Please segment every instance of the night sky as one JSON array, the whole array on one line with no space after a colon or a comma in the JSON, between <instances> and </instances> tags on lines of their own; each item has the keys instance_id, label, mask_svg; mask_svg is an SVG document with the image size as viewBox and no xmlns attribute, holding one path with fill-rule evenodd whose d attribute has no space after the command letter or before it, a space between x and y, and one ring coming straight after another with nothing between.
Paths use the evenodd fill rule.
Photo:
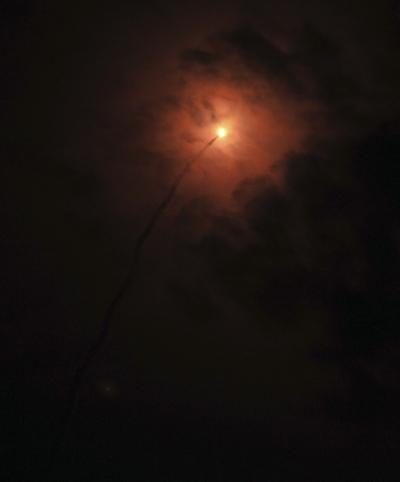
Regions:
<instances>
[{"instance_id":1,"label":"night sky","mask_svg":"<svg viewBox=\"0 0 400 482\"><path fill-rule=\"evenodd\" d=\"M0 367L0 479L5 482L142 482L284 482L288 481L379 482L399 480L400 416L400 170L400 3L390 0L152 1L127 1L6 0L0 7L1 57L0 270ZM128 273L137 240L184 165L211 140L221 125L229 134L208 147L187 174L143 246L128 289L113 314L110 333L85 372L74 417L62 442L58 443L70 408L69 395L76 370L99 334L106 312Z\"/></svg>"}]
</instances>

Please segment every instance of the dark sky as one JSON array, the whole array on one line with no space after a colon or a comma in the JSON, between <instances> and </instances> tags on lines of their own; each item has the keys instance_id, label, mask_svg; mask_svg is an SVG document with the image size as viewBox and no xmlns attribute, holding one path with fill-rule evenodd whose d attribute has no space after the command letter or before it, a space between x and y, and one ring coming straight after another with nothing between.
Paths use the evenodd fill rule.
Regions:
<instances>
[{"instance_id":1,"label":"dark sky","mask_svg":"<svg viewBox=\"0 0 400 482\"><path fill-rule=\"evenodd\" d=\"M1 305L0 348L2 374L1 405L1 481L204 481L279 482L294 481L398 481L396 455L400 448L399 381L400 315L400 4L395 1L298 1L164 2L97 2L6 0L0 8L2 66L0 84L2 129L0 180ZM75 370L99 332L106 311L127 272L137 238L185 163L209 141L222 124L229 135L216 141L194 165L144 246L132 283L113 318L111 334L86 373L73 423L50 476L46 475L51 451L60 432Z\"/></svg>"}]
</instances>

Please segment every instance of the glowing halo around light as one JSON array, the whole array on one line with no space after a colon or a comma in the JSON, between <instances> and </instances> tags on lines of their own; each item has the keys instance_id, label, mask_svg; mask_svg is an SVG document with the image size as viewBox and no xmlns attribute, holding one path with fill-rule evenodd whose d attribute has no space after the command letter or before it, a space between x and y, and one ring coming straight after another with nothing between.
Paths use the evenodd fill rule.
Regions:
<instances>
[{"instance_id":1,"label":"glowing halo around light","mask_svg":"<svg viewBox=\"0 0 400 482\"><path fill-rule=\"evenodd\" d=\"M221 138L222 138L226 137L227 133L227 130L223 127L219 127L216 132L218 137Z\"/></svg>"}]
</instances>

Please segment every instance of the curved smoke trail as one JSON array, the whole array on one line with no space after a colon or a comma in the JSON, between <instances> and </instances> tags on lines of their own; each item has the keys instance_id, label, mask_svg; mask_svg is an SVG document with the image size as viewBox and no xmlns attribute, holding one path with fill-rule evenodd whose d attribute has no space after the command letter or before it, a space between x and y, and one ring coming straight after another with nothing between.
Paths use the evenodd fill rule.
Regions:
<instances>
[{"instance_id":1,"label":"curved smoke trail","mask_svg":"<svg viewBox=\"0 0 400 482\"><path fill-rule=\"evenodd\" d=\"M187 162L171 186L166 196L157 208L137 239L134 247L132 259L127 273L114 297L111 301L106 310L105 315L102 321L99 333L94 342L88 350L75 371L69 392L66 418L65 418L60 435L54 445L50 462L50 476L54 468L57 457L69 432L78 406L80 389L83 384L85 376L92 362L106 341L110 333L112 319L119 304L132 284L144 245L152 233L159 219L167 208L185 176L189 172L193 165L210 146L217 140L218 136L212 139L192 158Z\"/></svg>"}]
</instances>

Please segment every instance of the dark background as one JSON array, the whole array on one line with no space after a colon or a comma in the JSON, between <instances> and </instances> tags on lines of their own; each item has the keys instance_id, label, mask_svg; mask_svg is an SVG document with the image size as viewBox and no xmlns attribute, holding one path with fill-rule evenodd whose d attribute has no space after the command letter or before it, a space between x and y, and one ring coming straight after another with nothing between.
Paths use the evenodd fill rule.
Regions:
<instances>
[{"instance_id":1,"label":"dark background","mask_svg":"<svg viewBox=\"0 0 400 482\"><path fill-rule=\"evenodd\" d=\"M112 333L87 374L76 415L50 481L299 481L398 481L399 417L399 294L400 26L398 1L276 2L115 2L5 1L0 8L2 65L0 86L2 127L0 188L1 252L1 477L3 481L46 480L50 453L67 409L67 395L76 366L98 333L106 309L126 273L134 241L186 158L203 144L213 123L231 119L212 98L213 86L229 93L232 106L241 105L242 121L232 126L232 144L219 144L192 175L146 245L135 281L114 316Z\"/></svg>"}]
</instances>

